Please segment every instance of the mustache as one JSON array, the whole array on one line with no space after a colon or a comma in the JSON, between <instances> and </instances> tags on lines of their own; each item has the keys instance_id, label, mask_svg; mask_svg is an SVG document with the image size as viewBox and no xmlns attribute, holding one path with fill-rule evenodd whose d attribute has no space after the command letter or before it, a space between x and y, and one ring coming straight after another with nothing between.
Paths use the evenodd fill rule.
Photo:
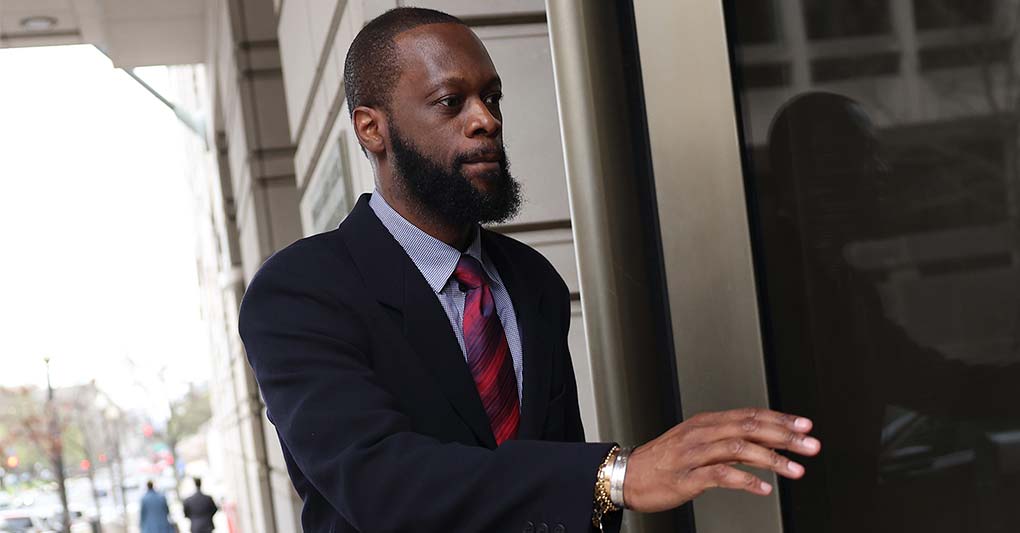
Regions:
<instances>
[{"instance_id":1,"label":"mustache","mask_svg":"<svg viewBox=\"0 0 1020 533\"><path fill-rule=\"evenodd\" d=\"M467 152L459 154L454 160L455 167L474 161L496 159L502 166L506 165L507 158L505 148L503 145L488 147L483 147Z\"/></svg>"}]
</instances>

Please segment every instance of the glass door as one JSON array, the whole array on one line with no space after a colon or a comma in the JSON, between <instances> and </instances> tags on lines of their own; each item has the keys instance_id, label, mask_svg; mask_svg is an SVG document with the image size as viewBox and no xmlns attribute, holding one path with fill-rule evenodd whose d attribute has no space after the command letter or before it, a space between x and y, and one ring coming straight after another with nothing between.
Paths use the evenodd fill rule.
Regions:
<instances>
[{"instance_id":1,"label":"glass door","mask_svg":"<svg viewBox=\"0 0 1020 533\"><path fill-rule=\"evenodd\" d=\"M772 407L813 417L824 453L806 463L806 479L781 485L783 529L794 533L843 532L1020 532L1020 127L1020 71L1017 54L1020 6L1016 0L725 0L724 7L731 58L766 372Z\"/></svg>"}]
</instances>

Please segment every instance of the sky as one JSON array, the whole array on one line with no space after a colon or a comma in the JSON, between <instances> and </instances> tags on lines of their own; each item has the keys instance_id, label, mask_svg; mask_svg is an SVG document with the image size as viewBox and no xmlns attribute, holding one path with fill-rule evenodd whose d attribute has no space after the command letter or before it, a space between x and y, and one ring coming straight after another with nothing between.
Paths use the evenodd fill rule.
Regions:
<instances>
[{"instance_id":1,"label":"sky","mask_svg":"<svg viewBox=\"0 0 1020 533\"><path fill-rule=\"evenodd\" d=\"M208 337L200 316L191 196L185 166L184 135L189 135L171 111L90 45L0 50L0 386L29 385L46 386L44 357L49 357L55 387L95 381L122 407L159 413L167 397L182 393L188 382L206 382L210 369ZM162 92L169 86L165 67L149 67L135 71ZM166 365L166 387L153 377Z\"/></svg>"}]
</instances>

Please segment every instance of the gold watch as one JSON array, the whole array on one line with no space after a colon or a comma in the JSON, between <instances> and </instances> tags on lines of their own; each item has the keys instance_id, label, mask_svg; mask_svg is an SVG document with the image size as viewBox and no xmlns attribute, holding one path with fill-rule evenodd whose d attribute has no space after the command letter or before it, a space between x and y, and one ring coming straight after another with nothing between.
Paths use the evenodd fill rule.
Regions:
<instances>
[{"instance_id":1,"label":"gold watch","mask_svg":"<svg viewBox=\"0 0 1020 533\"><path fill-rule=\"evenodd\" d=\"M620 507L614 504L611 497L611 474L617 457L620 451L620 446L614 446L609 452L600 466L597 476L594 493L594 510L592 518L593 525L603 532L602 520L604 516L612 512L620 511Z\"/></svg>"}]
</instances>

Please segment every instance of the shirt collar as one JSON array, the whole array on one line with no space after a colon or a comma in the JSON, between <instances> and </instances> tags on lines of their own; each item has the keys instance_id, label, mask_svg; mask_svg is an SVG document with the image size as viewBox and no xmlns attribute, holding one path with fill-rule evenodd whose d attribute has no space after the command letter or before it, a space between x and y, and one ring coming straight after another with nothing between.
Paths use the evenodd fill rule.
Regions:
<instances>
[{"instance_id":1,"label":"shirt collar","mask_svg":"<svg viewBox=\"0 0 1020 533\"><path fill-rule=\"evenodd\" d=\"M439 293L443 290L451 277L462 255L460 251L428 234L407 220L391 207L379 191L375 189L368 203L384 226L405 251L435 293ZM494 266L483 252L480 229L476 224L472 241L464 253L478 260L492 282L502 286L502 281Z\"/></svg>"}]
</instances>

